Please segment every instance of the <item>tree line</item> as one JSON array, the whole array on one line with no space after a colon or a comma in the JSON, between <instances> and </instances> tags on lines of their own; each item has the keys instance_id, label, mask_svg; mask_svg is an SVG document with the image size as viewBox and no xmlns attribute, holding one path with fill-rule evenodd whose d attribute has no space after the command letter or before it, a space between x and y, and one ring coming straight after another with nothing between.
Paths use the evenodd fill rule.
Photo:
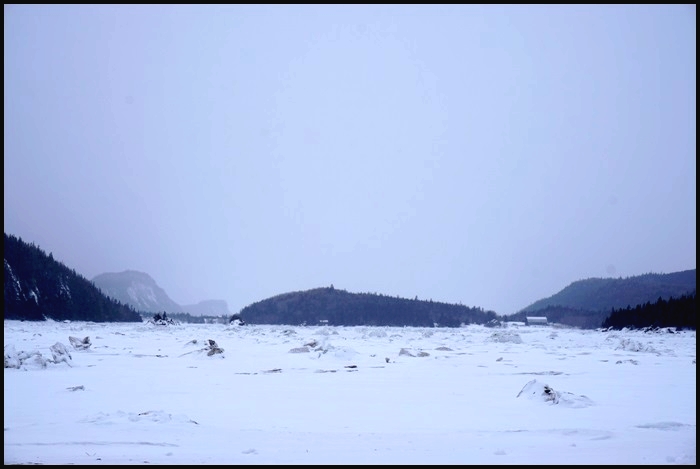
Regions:
<instances>
[{"instance_id":1,"label":"tree line","mask_svg":"<svg viewBox=\"0 0 700 469\"><path fill-rule=\"evenodd\" d=\"M678 329L687 329L696 330L696 291L691 294L683 295L677 298L664 299L660 297L655 303L648 302L633 308L629 306L623 309L613 309L609 316L604 321L601 327L614 329L631 328L663 328L674 327Z\"/></svg>"},{"instance_id":2,"label":"tree line","mask_svg":"<svg viewBox=\"0 0 700 469\"><path fill-rule=\"evenodd\" d=\"M130 306L106 296L93 283L55 259L51 253L47 255L44 251L34 244L24 242L21 238L5 233L4 244L4 319L33 320L61 320L107 322L142 322L141 315Z\"/></svg>"}]
</instances>

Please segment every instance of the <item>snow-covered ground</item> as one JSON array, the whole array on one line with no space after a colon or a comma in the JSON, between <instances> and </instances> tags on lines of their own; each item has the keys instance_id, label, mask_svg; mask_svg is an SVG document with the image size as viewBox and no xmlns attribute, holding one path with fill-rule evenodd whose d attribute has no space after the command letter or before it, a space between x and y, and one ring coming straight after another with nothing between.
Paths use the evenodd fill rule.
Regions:
<instances>
[{"instance_id":1,"label":"snow-covered ground","mask_svg":"<svg viewBox=\"0 0 700 469\"><path fill-rule=\"evenodd\" d=\"M428 328L226 325L173 325L4 321L4 464L662 464L696 464L696 332L587 331L551 326Z\"/></svg>"}]
</instances>

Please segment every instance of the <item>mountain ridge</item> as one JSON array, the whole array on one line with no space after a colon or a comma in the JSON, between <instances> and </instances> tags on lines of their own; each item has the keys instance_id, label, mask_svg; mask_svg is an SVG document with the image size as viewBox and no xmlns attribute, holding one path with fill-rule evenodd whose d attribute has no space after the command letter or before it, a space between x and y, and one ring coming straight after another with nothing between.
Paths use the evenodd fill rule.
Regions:
<instances>
[{"instance_id":1,"label":"mountain ridge","mask_svg":"<svg viewBox=\"0 0 700 469\"><path fill-rule=\"evenodd\" d=\"M152 277L147 273L134 270L126 270L121 272L111 272L103 273L93 277L92 282L106 294L143 312L154 313L164 312L171 313L185 313L195 316L213 316L230 315L226 300L203 300L196 304L180 305L170 298L164 289L160 287Z\"/></svg>"},{"instance_id":2,"label":"mountain ridge","mask_svg":"<svg viewBox=\"0 0 700 469\"><path fill-rule=\"evenodd\" d=\"M302 292L282 293L246 306L237 315L251 314L256 319L249 322L307 323L307 321L341 325L356 324L380 324L457 326L463 323L490 323L494 320L521 321L528 316L546 316L550 322L577 327L596 328L616 309L629 308L696 294L696 268L665 274L650 273L624 278L590 278L576 281L553 295L534 302L513 315L500 315L493 311L438 302L413 300L380 294L355 293L323 287ZM26 243L19 238L5 233L4 253L5 269L4 285L5 318L16 317L20 319L40 320L45 318L105 321L136 321L136 313L166 313L196 316L227 316L231 314L225 300L205 300L193 305L177 305L148 273L133 270L101 274L89 281L32 243Z\"/></svg>"},{"instance_id":3,"label":"mountain ridge","mask_svg":"<svg viewBox=\"0 0 700 469\"><path fill-rule=\"evenodd\" d=\"M689 293L696 289L696 268L666 274L650 273L622 278L591 278L575 281L552 296L538 300L519 311L519 313L536 311L552 306L561 306L592 311L608 312L614 308L623 308L657 300L659 297L666 299Z\"/></svg>"}]
</instances>

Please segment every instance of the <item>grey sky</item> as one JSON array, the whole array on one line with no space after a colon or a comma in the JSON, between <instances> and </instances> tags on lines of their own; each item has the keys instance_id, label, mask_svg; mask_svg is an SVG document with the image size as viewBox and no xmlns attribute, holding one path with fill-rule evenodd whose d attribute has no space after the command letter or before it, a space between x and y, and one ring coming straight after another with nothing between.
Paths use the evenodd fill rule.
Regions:
<instances>
[{"instance_id":1,"label":"grey sky","mask_svg":"<svg viewBox=\"0 0 700 469\"><path fill-rule=\"evenodd\" d=\"M508 315L581 279L672 272L696 268L696 5L654 6L367 6L46 6L4 5L4 230L38 246L89 279L102 272L145 271L180 305L225 298L232 312L276 294L331 285L346 290L464 304Z\"/></svg>"}]
</instances>

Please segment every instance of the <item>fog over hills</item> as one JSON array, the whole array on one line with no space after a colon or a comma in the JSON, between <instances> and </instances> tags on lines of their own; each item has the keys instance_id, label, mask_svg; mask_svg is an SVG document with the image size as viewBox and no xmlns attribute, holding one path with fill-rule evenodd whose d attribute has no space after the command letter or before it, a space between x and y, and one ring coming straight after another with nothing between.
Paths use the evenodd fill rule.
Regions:
<instances>
[{"instance_id":1,"label":"fog over hills","mask_svg":"<svg viewBox=\"0 0 700 469\"><path fill-rule=\"evenodd\" d=\"M105 294L121 302L132 306L137 310L142 312L153 313L161 312L176 313L184 312L194 316L220 316L229 314L228 306L226 300L204 300L196 304L186 305L180 305L173 301L163 289L159 287L155 280L146 273L132 270L128 270L118 273L105 273L95 276L91 281Z\"/></svg>"},{"instance_id":2,"label":"fog over hills","mask_svg":"<svg viewBox=\"0 0 700 469\"><path fill-rule=\"evenodd\" d=\"M558 322L581 326L595 327L610 314L611 309L653 302L660 298L667 299L695 291L696 269L689 270L667 274L646 274L625 278L594 278L575 281L565 288L549 297L540 300L526 307L510 319L517 319L525 313L536 313L551 317ZM104 273L93 278L93 283L107 295L142 312L151 313L163 312L174 313L187 313L193 316L226 316L231 314L226 300L205 300L196 304L180 305L173 301L148 273L131 270L118 273ZM274 297L262 300L243 309L250 314L250 308L276 301ZM289 292L276 295L309 296L311 292ZM388 300L381 295L379 299L383 302ZM323 315L329 311L316 311ZM571 316L571 321L567 321L566 316ZM577 316L588 317L583 320Z\"/></svg>"}]
</instances>

